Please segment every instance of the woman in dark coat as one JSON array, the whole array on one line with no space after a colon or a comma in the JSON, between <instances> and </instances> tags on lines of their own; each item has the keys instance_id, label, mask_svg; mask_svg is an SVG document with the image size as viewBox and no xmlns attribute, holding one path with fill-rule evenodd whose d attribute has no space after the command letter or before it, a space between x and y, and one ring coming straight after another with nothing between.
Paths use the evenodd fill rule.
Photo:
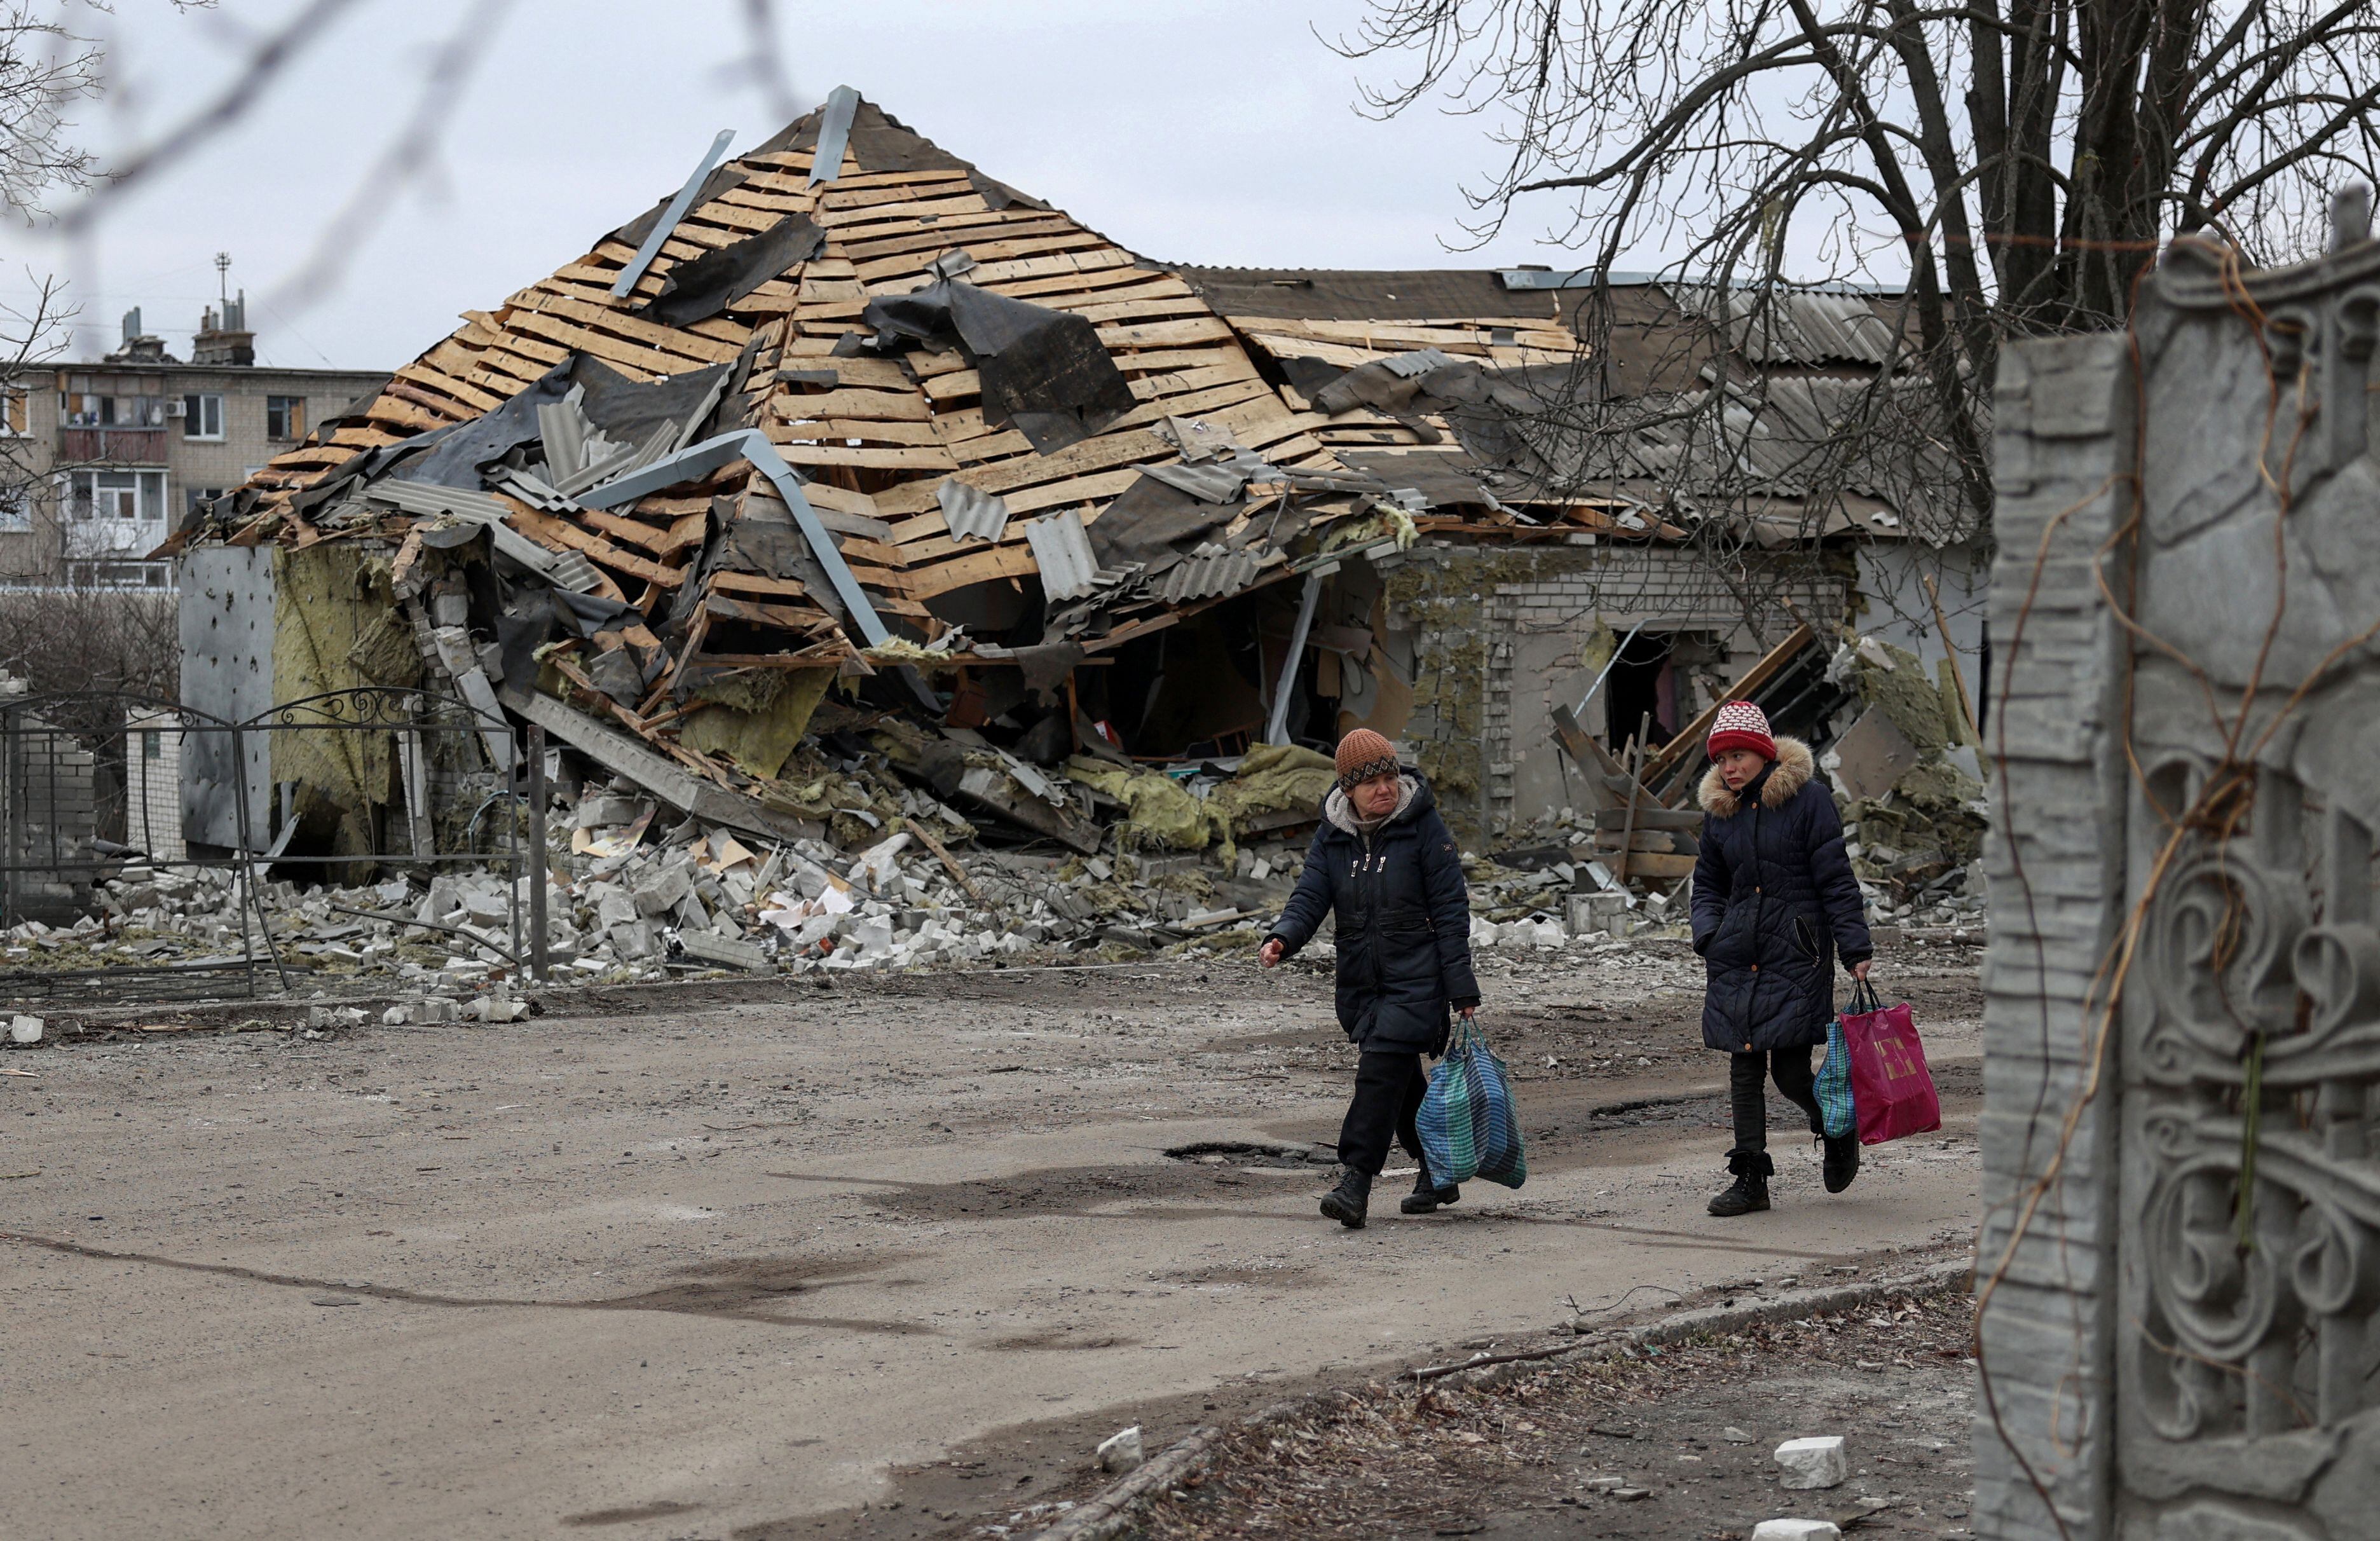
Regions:
<instances>
[{"instance_id":1,"label":"woman in dark coat","mask_svg":"<svg viewBox=\"0 0 2380 1541\"><path fill-rule=\"evenodd\" d=\"M1263 966L1271 967L1309 941L1326 914L1336 909L1336 1005L1341 1026L1360 1050L1355 1086L1338 1145L1343 1177L1320 1204L1321 1213L1352 1229L1364 1226L1371 1185L1385 1165L1391 1135L1423 1165L1414 1191L1399 1206L1406 1214L1426 1214L1460 1198L1456 1185L1438 1186L1427 1169L1415 1121L1427 1082L1421 1057L1443 1054L1450 1033L1450 1010L1472 1016L1480 1000L1469 949L1469 911L1458 848L1421 777L1401 770L1388 739L1360 728L1343 738L1337 750L1338 786L1329 794L1298 885L1258 953Z\"/></svg>"},{"instance_id":2,"label":"woman in dark coat","mask_svg":"<svg viewBox=\"0 0 2380 1541\"><path fill-rule=\"evenodd\" d=\"M1769 1208L1767 1180L1775 1169L1767 1150L1764 1069L1786 1098L1803 1110L1824 1147L1824 1183L1830 1194L1848 1188L1859 1167L1857 1135L1825 1136L1815 1090L1812 1050L1825 1043L1833 1015L1832 968L1837 954L1856 978L1866 979L1873 952L1861 892L1849 862L1840 817L1828 789L1816 781L1809 746L1794 738L1771 738L1766 716L1749 701L1732 701L1721 707L1706 744L1713 765L1699 787L1706 818L1694 878L1692 909L1694 947L1706 961L1708 980L1703 1025L1706 1047L1730 1053L1730 1099L1735 1139L1727 1161L1736 1182L1708 1203L1711 1215L1730 1217Z\"/></svg>"}]
</instances>

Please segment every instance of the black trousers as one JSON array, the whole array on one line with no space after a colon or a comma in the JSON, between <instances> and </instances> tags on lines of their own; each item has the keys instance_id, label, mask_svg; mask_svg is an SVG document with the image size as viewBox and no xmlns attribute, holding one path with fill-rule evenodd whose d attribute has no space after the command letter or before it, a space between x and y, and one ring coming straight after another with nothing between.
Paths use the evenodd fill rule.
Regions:
<instances>
[{"instance_id":1,"label":"black trousers","mask_svg":"<svg viewBox=\"0 0 2380 1541\"><path fill-rule=\"evenodd\" d=\"M1806 1113L1813 1135L1823 1135L1823 1120L1814 1088L1815 1070L1812 1061L1815 1045L1767 1051L1738 1051L1730 1053L1730 1096L1735 1144L1729 1153L1729 1169L1740 1174L1748 1171L1764 1176L1773 1173L1773 1163L1767 1154L1767 1109L1764 1080L1772 1075L1779 1091Z\"/></svg>"},{"instance_id":2,"label":"black trousers","mask_svg":"<svg viewBox=\"0 0 2380 1541\"><path fill-rule=\"evenodd\" d=\"M1350 1170L1377 1177L1384 1168L1392 1137L1419 1161L1423 1152L1415 1120L1428 1082L1419 1052L1364 1050L1359 1056L1354 1090L1338 1139L1340 1162Z\"/></svg>"}]
</instances>

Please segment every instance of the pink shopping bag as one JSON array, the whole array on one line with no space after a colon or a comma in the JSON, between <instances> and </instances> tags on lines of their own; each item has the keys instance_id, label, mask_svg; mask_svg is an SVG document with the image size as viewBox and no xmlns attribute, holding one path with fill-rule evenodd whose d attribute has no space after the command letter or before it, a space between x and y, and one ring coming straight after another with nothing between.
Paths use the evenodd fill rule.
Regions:
<instances>
[{"instance_id":1,"label":"pink shopping bag","mask_svg":"<svg viewBox=\"0 0 2380 1541\"><path fill-rule=\"evenodd\" d=\"M1873 1145L1940 1129L1940 1105L1908 1002L1883 1008L1871 987L1863 980L1840 1020L1849 1052L1858 1136L1862 1145Z\"/></svg>"}]
</instances>

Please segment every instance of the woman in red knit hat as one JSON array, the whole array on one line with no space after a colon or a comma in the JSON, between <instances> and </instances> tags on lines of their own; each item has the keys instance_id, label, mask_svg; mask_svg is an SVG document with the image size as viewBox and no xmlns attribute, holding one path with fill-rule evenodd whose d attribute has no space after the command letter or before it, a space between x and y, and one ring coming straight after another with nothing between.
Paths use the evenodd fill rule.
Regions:
<instances>
[{"instance_id":1,"label":"woman in red knit hat","mask_svg":"<svg viewBox=\"0 0 2380 1541\"><path fill-rule=\"evenodd\" d=\"M1421 776L1400 766L1392 745L1375 731L1357 728L1337 746L1337 785L1328 794L1299 883L1258 953L1261 965L1270 968L1309 940L1326 914L1336 912L1337 1015L1344 1032L1360 1049L1356 1083L1338 1143L1342 1180L1321 1202L1321 1213L1353 1229L1365 1225L1372 1181L1383 1171L1392 1135L1422 1167L1414 1190L1399 1206L1405 1214L1426 1214L1460 1198L1457 1186L1437 1184L1425 1160L1415 1121L1427 1084L1422 1057L1444 1053L1453 1011L1470 1016L1480 1000L1469 948L1470 910L1457 846Z\"/></svg>"},{"instance_id":2,"label":"woman in red knit hat","mask_svg":"<svg viewBox=\"0 0 2380 1541\"><path fill-rule=\"evenodd\" d=\"M1848 858L1840 819L1805 742L1774 737L1760 708L1741 699L1720 707L1706 744L1712 765L1698 791L1706 817L1694 877L1692 908L1694 947L1706 961L1706 1046L1730 1053L1734 1143L1727 1160L1736 1181L1708 1203L1709 1213L1728 1218L1768 1208L1773 1163L1767 1152L1765 1078L1804 1111L1824 1149L1824 1184L1830 1194L1848 1188L1860 1165L1857 1135L1826 1136L1815 1091L1812 1050L1826 1041L1833 1014L1832 971L1837 955L1856 978L1866 978L1873 952L1861 892Z\"/></svg>"}]
</instances>

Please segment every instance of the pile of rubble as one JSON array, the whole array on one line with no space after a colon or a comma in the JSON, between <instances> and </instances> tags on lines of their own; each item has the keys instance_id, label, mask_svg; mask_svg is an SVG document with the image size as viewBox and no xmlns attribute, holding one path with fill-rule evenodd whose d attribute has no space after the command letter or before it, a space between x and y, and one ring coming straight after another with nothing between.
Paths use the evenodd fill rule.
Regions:
<instances>
[{"instance_id":1,"label":"pile of rubble","mask_svg":"<svg viewBox=\"0 0 2380 1541\"><path fill-rule=\"evenodd\" d=\"M1868 903L1871 921L1912 926L1981 928L1986 903L1980 855L1989 816L1978 736L1967 704L1947 665L1930 672L1914 654L1870 637L1842 644L1829 662L1829 675L1860 696L1867 709L1820 757L1842 813L1852 866Z\"/></svg>"},{"instance_id":2,"label":"pile of rubble","mask_svg":"<svg viewBox=\"0 0 2380 1541\"><path fill-rule=\"evenodd\" d=\"M928 795L875 785L885 816L852 803L876 839L855 851L818 838L773 842L682 817L625 782L587 790L554 819L544 906L549 976L612 985L714 971L773 972L995 965L1090 952L1124 958L1164 949L1253 946L1301 875L1315 809L1332 775L1323 757L1299 749L1261 751L1179 779L1139 768L1080 760L1048 780L1064 807L1101 835L1094 853L952 847L975 832ZM129 864L97 887L100 912L57 928L30 920L6 932L10 962L37 968L231 964L245 954L334 994L367 989L473 1001L464 1013L497 1021L533 953L531 878L509 881L501 867L320 888L261 877L245 906L237 868ZM1475 947L1548 947L1634 935L1677 935L1680 904L1612 888L1581 902L1572 864L1512 867L1470 856ZM849 785L884 775L883 764L846 763ZM1294 795L1305 810L1292 821L1270 804Z\"/></svg>"}]
</instances>

